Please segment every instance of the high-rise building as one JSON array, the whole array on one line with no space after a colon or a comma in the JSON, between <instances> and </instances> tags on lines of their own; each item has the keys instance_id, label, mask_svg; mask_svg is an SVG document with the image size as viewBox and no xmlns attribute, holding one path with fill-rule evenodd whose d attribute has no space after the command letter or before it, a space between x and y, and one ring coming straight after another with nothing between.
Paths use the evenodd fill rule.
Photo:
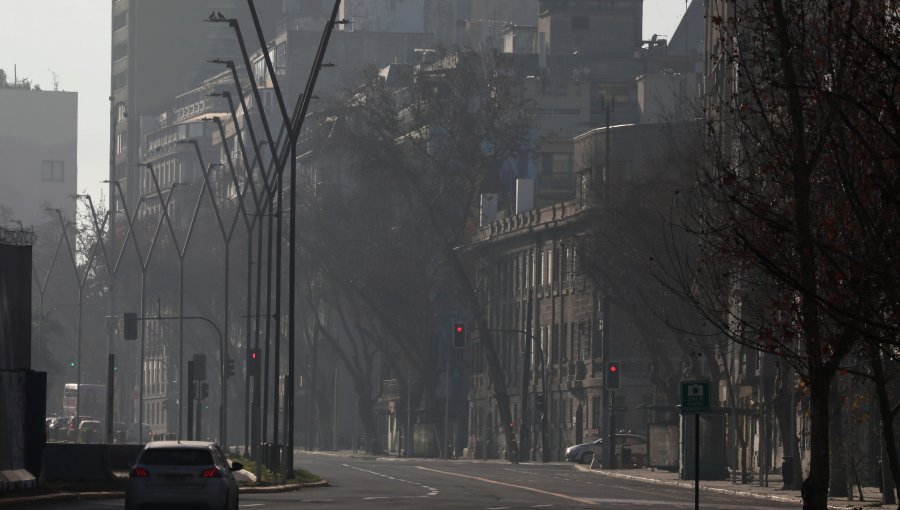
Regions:
<instances>
[{"instance_id":1,"label":"high-rise building","mask_svg":"<svg viewBox=\"0 0 900 510\"><path fill-rule=\"evenodd\" d=\"M233 30L225 23L204 23L213 14L221 13L225 18L238 18L249 52L259 48L252 19L245 2L241 0L112 0L111 124L111 135L115 159L114 179L121 180L130 208L138 196L139 161L142 135L142 117L155 116L166 109L173 97L194 87L209 75L222 70L222 65L207 62L212 59L234 60L239 66L241 60L237 40ZM263 33L270 38L283 7L283 2L256 2ZM117 198L110 202L120 209Z\"/></svg>"},{"instance_id":2,"label":"high-rise building","mask_svg":"<svg viewBox=\"0 0 900 510\"><path fill-rule=\"evenodd\" d=\"M65 219L74 220L77 170L77 92L31 90L26 88L0 88L0 129L0 205L4 210L0 216L8 221L19 221L27 228L48 221L47 209L60 209Z\"/></svg>"}]
</instances>

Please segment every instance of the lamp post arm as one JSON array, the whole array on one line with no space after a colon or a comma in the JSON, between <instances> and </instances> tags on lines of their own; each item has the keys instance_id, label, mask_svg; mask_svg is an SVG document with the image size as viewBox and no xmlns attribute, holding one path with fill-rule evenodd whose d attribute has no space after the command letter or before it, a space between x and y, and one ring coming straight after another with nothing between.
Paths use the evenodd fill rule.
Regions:
<instances>
[{"instance_id":1,"label":"lamp post arm","mask_svg":"<svg viewBox=\"0 0 900 510\"><path fill-rule=\"evenodd\" d=\"M225 92L221 95L225 97L229 105L229 112L231 116L232 122L235 127L235 136L237 139L243 161L248 183L254 202L254 207L255 211L259 210L259 198L253 178L252 169L254 165L249 160L241 131L234 104L232 99L230 93ZM224 129L219 122L220 136L224 137ZM230 165L233 164L230 153L226 153ZM258 148L255 148L257 153L255 157L258 161Z\"/></svg>"},{"instance_id":2,"label":"lamp post arm","mask_svg":"<svg viewBox=\"0 0 900 510\"><path fill-rule=\"evenodd\" d=\"M253 76L253 70L239 24L237 19L229 19L228 22L235 32L238 40L240 51L243 58L245 67L250 77L250 82L257 108L259 112L265 134L268 140L274 140L261 97L256 81L255 76ZM274 145L270 144L270 149L273 160L278 161ZM279 171L285 165L281 164L275 171ZM264 53L266 49L264 45L261 49Z\"/></svg>"},{"instance_id":3,"label":"lamp post arm","mask_svg":"<svg viewBox=\"0 0 900 510\"><path fill-rule=\"evenodd\" d=\"M128 226L128 231L117 256L116 255L115 267L118 268L124 255L125 247L128 243L130 237L141 265L144 266L144 259L138 242L134 237L134 230L133 219L129 212L124 193L118 180L112 180L110 182L118 192L122 204L122 208L124 212ZM140 208L141 202L139 202L138 209Z\"/></svg>"},{"instance_id":4,"label":"lamp post arm","mask_svg":"<svg viewBox=\"0 0 900 510\"><path fill-rule=\"evenodd\" d=\"M229 241L233 233L239 216L243 218L249 231L250 226L244 201L247 190L247 185L242 189L236 173L230 151L225 134L224 128L220 119L216 117L212 119L216 125L219 132L225 152L228 166L237 197L238 207L238 213L235 214L228 235ZM248 185L252 183L252 179L248 177Z\"/></svg>"},{"instance_id":5,"label":"lamp post arm","mask_svg":"<svg viewBox=\"0 0 900 510\"><path fill-rule=\"evenodd\" d=\"M260 46L268 71L273 83L273 87L278 102L284 125L290 125L290 121L283 97L269 53L264 35L260 23L257 11L253 0L248 0L248 4Z\"/></svg>"},{"instance_id":6,"label":"lamp post arm","mask_svg":"<svg viewBox=\"0 0 900 510\"><path fill-rule=\"evenodd\" d=\"M180 258L183 258L184 251L182 249L179 245L178 239L173 225L167 210L168 201L165 201L165 205L162 209L162 215L168 227L177 252ZM143 165L149 170L156 193L160 201L163 202L161 189L152 164L147 163ZM174 187L174 183L170 188L170 197L171 195L171 191Z\"/></svg>"},{"instance_id":7,"label":"lamp post arm","mask_svg":"<svg viewBox=\"0 0 900 510\"><path fill-rule=\"evenodd\" d=\"M88 204L90 210L92 223L93 226L98 239L102 237L103 230L106 226L107 218L111 217L112 212L108 211L106 216L104 218L102 226L99 223L96 210L90 195L86 195L85 198ZM101 243L101 253L106 264L108 274L114 274L113 268L110 264L110 259L104 243Z\"/></svg>"}]
</instances>

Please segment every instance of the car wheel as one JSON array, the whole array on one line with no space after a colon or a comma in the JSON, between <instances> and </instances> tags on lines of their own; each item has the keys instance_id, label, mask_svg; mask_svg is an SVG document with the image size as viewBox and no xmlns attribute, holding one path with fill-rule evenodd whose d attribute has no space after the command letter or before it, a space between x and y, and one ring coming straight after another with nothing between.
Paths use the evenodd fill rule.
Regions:
<instances>
[{"instance_id":1,"label":"car wheel","mask_svg":"<svg viewBox=\"0 0 900 510\"><path fill-rule=\"evenodd\" d=\"M591 464L594 456L593 452L585 452L581 457L580 461L584 464Z\"/></svg>"}]
</instances>

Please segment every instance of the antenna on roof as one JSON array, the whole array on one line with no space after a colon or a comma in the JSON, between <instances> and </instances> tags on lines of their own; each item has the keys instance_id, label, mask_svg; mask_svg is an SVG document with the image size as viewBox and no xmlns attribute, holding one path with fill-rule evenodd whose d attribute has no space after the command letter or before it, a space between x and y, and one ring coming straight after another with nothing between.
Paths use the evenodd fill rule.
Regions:
<instances>
[{"instance_id":1,"label":"antenna on roof","mask_svg":"<svg viewBox=\"0 0 900 510\"><path fill-rule=\"evenodd\" d=\"M51 78L54 92L59 90L59 76L57 73L50 69L47 70L51 73Z\"/></svg>"}]
</instances>

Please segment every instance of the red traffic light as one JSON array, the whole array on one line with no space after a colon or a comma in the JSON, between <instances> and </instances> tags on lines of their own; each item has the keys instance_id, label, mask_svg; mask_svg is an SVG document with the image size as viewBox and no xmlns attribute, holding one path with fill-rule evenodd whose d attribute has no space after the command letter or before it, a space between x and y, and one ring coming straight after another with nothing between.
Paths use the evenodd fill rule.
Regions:
<instances>
[{"instance_id":1,"label":"red traffic light","mask_svg":"<svg viewBox=\"0 0 900 510\"><path fill-rule=\"evenodd\" d=\"M256 359L257 357L257 351L256 353L255 351L251 353L251 359Z\"/></svg>"},{"instance_id":2,"label":"red traffic light","mask_svg":"<svg viewBox=\"0 0 900 510\"><path fill-rule=\"evenodd\" d=\"M608 361L607 364L607 371L605 379L605 386L607 390L617 390L620 386L619 361Z\"/></svg>"},{"instance_id":3,"label":"red traffic light","mask_svg":"<svg viewBox=\"0 0 900 510\"><path fill-rule=\"evenodd\" d=\"M460 349L465 348L466 340L465 322L455 322L453 326L452 342L453 348Z\"/></svg>"}]
</instances>

